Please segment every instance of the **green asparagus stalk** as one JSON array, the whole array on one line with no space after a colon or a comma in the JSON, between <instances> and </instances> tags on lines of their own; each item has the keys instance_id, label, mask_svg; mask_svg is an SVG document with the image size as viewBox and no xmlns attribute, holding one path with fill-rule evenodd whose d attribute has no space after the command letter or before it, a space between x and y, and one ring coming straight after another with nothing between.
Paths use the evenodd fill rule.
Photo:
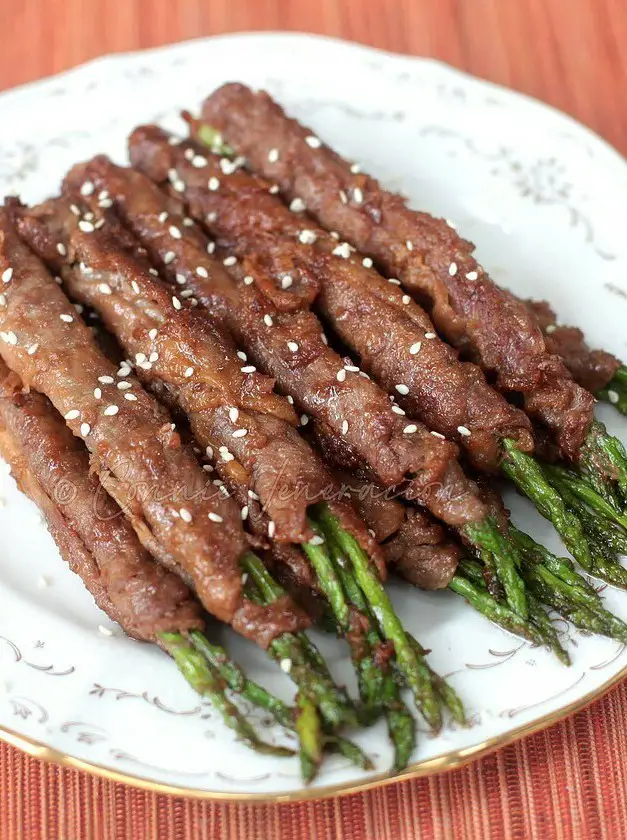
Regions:
<instances>
[{"instance_id":1,"label":"green asparagus stalk","mask_svg":"<svg viewBox=\"0 0 627 840\"><path fill-rule=\"evenodd\" d=\"M622 415L627 415L627 366L621 365L616 372L606 388L602 389L596 394L597 398L613 405Z\"/></svg>"},{"instance_id":2,"label":"green asparagus stalk","mask_svg":"<svg viewBox=\"0 0 627 840\"><path fill-rule=\"evenodd\" d=\"M247 746L260 753L276 756L291 756L294 752L286 748L270 745L260 739L254 729L225 694L223 682L218 674L190 642L182 634L173 632L164 632L159 635L159 639L165 649L174 659L179 669L193 689L202 696L207 698L220 713L225 724L234 731Z\"/></svg>"},{"instance_id":3,"label":"green asparagus stalk","mask_svg":"<svg viewBox=\"0 0 627 840\"><path fill-rule=\"evenodd\" d=\"M295 710L286 704L262 686L247 678L239 666L230 659L224 648L209 641L206 636L198 631L192 631L190 638L197 650L206 658L229 688L252 704L269 712L276 721L287 729L295 730ZM372 769L372 762L356 745L344 738L325 732L324 737L325 748L332 752L340 753L361 769Z\"/></svg>"}]
</instances>

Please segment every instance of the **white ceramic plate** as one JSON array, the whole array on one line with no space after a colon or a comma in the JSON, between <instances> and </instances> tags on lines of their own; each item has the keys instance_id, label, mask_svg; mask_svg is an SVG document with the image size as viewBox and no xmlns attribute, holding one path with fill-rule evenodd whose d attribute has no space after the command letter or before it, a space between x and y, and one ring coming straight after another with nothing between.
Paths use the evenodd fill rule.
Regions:
<instances>
[{"instance_id":1,"label":"white ceramic plate","mask_svg":"<svg viewBox=\"0 0 627 840\"><path fill-rule=\"evenodd\" d=\"M498 281L526 296L548 297L564 321L582 326L592 342L627 359L627 236L627 165L593 133L543 105L435 63L310 36L262 34L220 37L143 53L102 59L63 75L1 95L0 193L18 193L31 202L56 192L63 173L76 161L103 151L124 162L127 132L144 120L181 128L177 115L182 106L195 111L206 94L224 81L237 80L265 88L342 152L410 196L416 206L454 220L463 234L476 242L480 259ZM355 788L384 779L392 757L383 724L355 736L377 763L373 774L363 773L335 758L327 761L313 789L303 792L296 760L262 759L238 744L207 705L198 700L163 653L125 638L96 608L78 580L65 568L34 506L17 492L4 464L0 464L0 670L0 735L33 753L153 788L175 788L192 795L289 798ZM551 721L603 692L627 668L627 652L615 642L585 636L564 626L571 639L572 668L489 625L452 593L427 594L392 584L393 598L406 625L430 649L433 666L448 677L465 701L473 725L465 729L449 727L437 739L422 733L410 772L421 773L449 767ZM254 677L289 699L292 684L254 648L228 634L228 646ZM516 521L550 547L560 548L553 533L524 500L510 498ZM350 680L350 667L341 644L316 638L339 678ZM608 590L607 605L627 619L627 595ZM605 407L598 414L627 441L627 424ZM113 628L112 638L97 631L100 624Z\"/></svg>"}]
</instances>

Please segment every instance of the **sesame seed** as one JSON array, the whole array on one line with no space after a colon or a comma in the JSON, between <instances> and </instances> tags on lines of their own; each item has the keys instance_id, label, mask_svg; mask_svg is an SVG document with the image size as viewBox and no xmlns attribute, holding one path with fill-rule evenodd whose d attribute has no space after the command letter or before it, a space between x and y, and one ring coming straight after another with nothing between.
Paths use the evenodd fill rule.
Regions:
<instances>
[{"instance_id":1,"label":"sesame seed","mask_svg":"<svg viewBox=\"0 0 627 840\"><path fill-rule=\"evenodd\" d=\"M241 513L240 511L241 518L244 522L248 517L249 511L249 507L246 505L241 508Z\"/></svg>"},{"instance_id":2,"label":"sesame seed","mask_svg":"<svg viewBox=\"0 0 627 840\"><path fill-rule=\"evenodd\" d=\"M224 157L220 159L219 164L221 170L225 175L229 175L236 171L237 167L237 164L228 158Z\"/></svg>"},{"instance_id":3,"label":"sesame seed","mask_svg":"<svg viewBox=\"0 0 627 840\"><path fill-rule=\"evenodd\" d=\"M309 229L305 229L300 232L299 237L299 241L303 244L313 244L317 241L317 236L315 232Z\"/></svg>"},{"instance_id":4,"label":"sesame seed","mask_svg":"<svg viewBox=\"0 0 627 840\"><path fill-rule=\"evenodd\" d=\"M159 214L158 218L159 222L163 223L167 220L168 216L168 211L164 211Z\"/></svg>"},{"instance_id":5,"label":"sesame seed","mask_svg":"<svg viewBox=\"0 0 627 840\"><path fill-rule=\"evenodd\" d=\"M80 432L82 437L87 437L89 434L91 430L91 426L87 423L82 423L80 428Z\"/></svg>"},{"instance_id":6,"label":"sesame seed","mask_svg":"<svg viewBox=\"0 0 627 840\"><path fill-rule=\"evenodd\" d=\"M545 331L547 334L551 334L555 332L557 329L557 325L555 324L551 324L546 327Z\"/></svg>"},{"instance_id":7,"label":"sesame seed","mask_svg":"<svg viewBox=\"0 0 627 840\"><path fill-rule=\"evenodd\" d=\"M260 498L259 495L252 490L248 489L248 496L249 498L254 500L259 501Z\"/></svg>"},{"instance_id":8,"label":"sesame seed","mask_svg":"<svg viewBox=\"0 0 627 840\"><path fill-rule=\"evenodd\" d=\"M348 202L348 198L345 191L343 190L339 190L339 194L340 200L342 204L347 204Z\"/></svg>"},{"instance_id":9,"label":"sesame seed","mask_svg":"<svg viewBox=\"0 0 627 840\"><path fill-rule=\"evenodd\" d=\"M183 155L186 160L191 161L195 154L194 150L191 148L187 148L186 150L185 148Z\"/></svg>"},{"instance_id":10,"label":"sesame seed","mask_svg":"<svg viewBox=\"0 0 627 840\"><path fill-rule=\"evenodd\" d=\"M354 365L346 364L345 366L344 364L344 369L349 372L359 372L360 368Z\"/></svg>"},{"instance_id":11,"label":"sesame seed","mask_svg":"<svg viewBox=\"0 0 627 840\"><path fill-rule=\"evenodd\" d=\"M609 389L607 393L608 393L608 398L611 404L617 404L619 401L619 394L614 390Z\"/></svg>"},{"instance_id":12,"label":"sesame seed","mask_svg":"<svg viewBox=\"0 0 627 840\"><path fill-rule=\"evenodd\" d=\"M183 290L180 294L181 299L188 299L189 297L190 299L193 294L193 290L191 289L185 289L187 290Z\"/></svg>"},{"instance_id":13,"label":"sesame seed","mask_svg":"<svg viewBox=\"0 0 627 840\"><path fill-rule=\"evenodd\" d=\"M309 416L306 414L302 414L300 417L300 424L301 426L305 426L308 424L309 420Z\"/></svg>"},{"instance_id":14,"label":"sesame seed","mask_svg":"<svg viewBox=\"0 0 627 840\"><path fill-rule=\"evenodd\" d=\"M232 437L235 438L240 438L245 436L248 434L248 430L245 428L241 428L232 433Z\"/></svg>"},{"instance_id":15,"label":"sesame seed","mask_svg":"<svg viewBox=\"0 0 627 840\"><path fill-rule=\"evenodd\" d=\"M218 524L223 522L223 517L216 513L212 512L208 513L208 518L213 522Z\"/></svg>"},{"instance_id":16,"label":"sesame seed","mask_svg":"<svg viewBox=\"0 0 627 840\"><path fill-rule=\"evenodd\" d=\"M240 360L245 361L247 360L247 355L244 351L240 350L239 349L236 353L237 356Z\"/></svg>"},{"instance_id":17,"label":"sesame seed","mask_svg":"<svg viewBox=\"0 0 627 840\"><path fill-rule=\"evenodd\" d=\"M291 287L293 283L293 279L291 275L285 275L281 280L281 287L285 290Z\"/></svg>"},{"instance_id":18,"label":"sesame seed","mask_svg":"<svg viewBox=\"0 0 627 840\"><path fill-rule=\"evenodd\" d=\"M217 220L218 216L218 215L217 211L212 211L208 213L206 218L208 223L213 223ZM209 252L212 253L212 251Z\"/></svg>"},{"instance_id":19,"label":"sesame seed","mask_svg":"<svg viewBox=\"0 0 627 840\"><path fill-rule=\"evenodd\" d=\"M107 637L112 637L114 634L112 630L107 627L103 625L98 625L98 631L103 635Z\"/></svg>"},{"instance_id":20,"label":"sesame seed","mask_svg":"<svg viewBox=\"0 0 627 840\"><path fill-rule=\"evenodd\" d=\"M294 400L292 396L291 395L287 395L287 401L292 405L294 405Z\"/></svg>"},{"instance_id":21,"label":"sesame seed","mask_svg":"<svg viewBox=\"0 0 627 840\"><path fill-rule=\"evenodd\" d=\"M175 296L173 296L172 299L172 303L175 310L180 310L182 307L181 301Z\"/></svg>"},{"instance_id":22,"label":"sesame seed","mask_svg":"<svg viewBox=\"0 0 627 840\"><path fill-rule=\"evenodd\" d=\"M239 410L235 407L231 407L233 408L230 408L228 413L230 421L233 423L236 423L238 419L239 415Z\"/></svg>"},{"instance_id":23,"label":"sesame seed","mask_svg":"<svg viewBox=\"0 0 627 840\"><path fill-rule=\"evenodd\" d=\"M79 418L80 416L80 411L76 409L72 409L65 414L64 419L67 421L71 421Z\"/></svg>"},{"instance_id":24,"label":"sesame seed","mask_svg":"<svg viewBox=\"0 0 627 840\"><path fill-rule=\"evenodd\" d=\"M75 215L80 217L81 213L80 209L77 205L72 203L71 205L70 203L70 211Z\"/></svg>"},{"instance_id":25,"label":"sesame seed","mask_svg":"<svg viewBox=\"0 0 627 840\"><path fill-rule=\"evenodd\" d=\"M432 332L428 332L424 334L425 339L431 340L436 338L436 333Z\"/></svg>"},{"instance_id":26,"label":"sesame seed","mask_svg":"<svg viewBox=\"0 0 627 840\"><path fill-rule=\"evenodd\" d=\"M452 262L449 267L449 275L453 276L456 275L458 268L456 263Z\"/></svg>"},{"instance_id":27,"label":"sesame seed","mask_svg":"<svg viewBox=\"0 0 627 840\"><path fill-rule=\"evenodd\" d=\"M348 259L350 257L351 251L350 246L346 241L337 246L333 249L332 254L338 256Z\"/></svg>"},{"instance_id":28,"label":"sesame seed","mask_svg":"<svg viewBox=\"0 0 627 840\"><path fill-rule=\"evenodd\" d=\"M399 286L401 285L399 280L396 278L388 278L388 281L390 284Z\"/></svg>"},{"instance_id":29,"label":"sesame seed","mask_svg":"<svg viewBox=\"0 0 627 840\"><path fill-rule=\"evenodd\" d=\"M39 347L39 343L35 343L29 347L27 351L28 355L30 356L34 355L37 351Z\"/></svg>"},{"instance_id":30,"label":"sesame seed","mask_svg":"<svg viewBox=\"0 0 627 840\"><path fill-rule=\"evenodd\" d=\"M139 284L134 279L131 283L131 285L132 289L135 294L140 294L140 289ZM156 271L155 274L159 274Z\"/></svg>"},{"instance_id":31,"label":"sesame seed","mask_svg":"<svg viewBox=\"0 0 627 840\"><path fill-rule=\"evenodd\" d=\"M275 185L270 186L269 191L270 194L275 195L279 193L279 187L277 184L273 184Z\"/></svg>"},{"instance_id":32,"label":"sesame seed","mask_svg":"<svg viewBox=\"0 0 627 840\"><path fill-rule=\"evenodd\" d=\"M206 248L208 254L213 254L215 250L215 242L211 241L209 241Z\"/></svg>"},{"instance_id":33,"label":"sesame seed","mask_svg":"<svg viewBox=\"0 0 627 840\"><path fill-rule=\"evenodd\" d=\"M273 326L273 321L272 317L268 314L265 314L263 319L265 324L269 327Z\"/></svg>"},{"instance_id":34,"label":"sesame seed","mask_svg":"<svg viewBox=\"0 0 627 840\"><path fill-rule=\"evenodd\" d=\"M207 165L208 161L204 156L200 155L194 155L191 160L192 165L196 168L202 168Z\"/></svg>"},{"instance_id":35,"label":"sesame seed","mask_svg":"<svg viewBox=\"0 0 627 840\"><path fill-rule=\"evenodd\" d=\"M401 300L404 305L407 305L411 303L411 297L408 295L403 295Z\"/></svg>"},{"instance_id":36,"label":"sesame seed","mask_svg":"<svg viewBox=\"0 0 627 840\"><path fill-rule=\"evenodd\" d=\"M417 425L413 424L409 424L403 429L403 433L406 434L412 434L416 432L418 428Z\"/></svg>"},{"instance_id":37,"label":"sesame seed","mask_svg":"<svg viewBox=\"0 0 627 840\"><path fill-rule=\"evenodd\" d=\"M337 381L341 382L345 381L346 377L346 372L343 368L337 372L336 377Z\"/></svg>"},{"instance_id":38,"label":"sesame seed","mask_svg":"<svg viewBox=\"0 0 627 840\"><path fill-rule=\"evenodd\" d=\"M272 539L274 536L276 532L276 525L274 521L270 520L268 524L268 537Z\"/></svg>"},{"instance_id":39,"label":"sesame seed","mask_svg":"<svg viewBox=\"0 0 627 840\"><path fill-rule=\"evenodd\" d=\"M192 520L192 516L190 512L190 511L185 508L181 508L179 511L180 518L185 522L190 523Z\"/></svg>"},{"instance_id":40,"label":"sesame seed","mask_svg":"<svg viewBox=\"0 0 627 840\"><path fill-rule=\"evenodd\" d=\"M292 660L288 658L285 658L280 660L280 667L285 673L289 674L292 668Z\"/></svg>"},{"instance_id":41,"label":"sesame seed","mask_svg":"<svg viewBox=\"0 0 627 840\"><path fill-rule=\"evenodd\" d=\"M213 459L214 452L213 448L209 445L210 446L207 446L205 451L206 455L209 459Z\"/></svg>"},{"instance_id":42,"label":"sesame seed","mask_svg":"<svg viewBox=\"0 0 627 840\"><path fill-rule=\"evenodd\" d=\"M254 283L254 279L252 276L248 275L243 278L244 285L251 285Z\"/></svg>"},{"instance_id":43,"label":"sesame seed","mask_svg":"<svg viewBox=\"0 0 627 840\"><path fill-rule=\"evenodd\" d=\"M127 363L123 363L117 372L117 376L123 378L129 376L131 372L131 366Z\"/></svg>"},{"instance_id":44,"label":"sesame seed","mask_svg":"<svg viewBox=\"0 0 627 840\"><path fill-rule=\"evenodd\" d=\"M205 279L209 277L209 274L206 268L202 266L198 266L195 270L196 274L200 277Z\"/></svg>"},{"instance_id":45,"label":"sesame seed","mask_svg":"<svg viewBox=\"0 0 627 840\"><path fill-rule=\"evenodd\" d=\"M421 347L421 343L422 342L418 341L416 342L410 346L409 351L410 355L415 355L420 351Z\"/></svg>"},{"instance_id":46,"label":"sesame seed","mask_svg":"<svg viewBox=\"0 0 627 840\"><path fill-rule=\"evenodd\" d=\"M320 535L316 534L308 541L308 544L316 546L317 545L321 545L325 543L325 539Z\"/></svg>"},{"instance_id":47,"label":"sesame seed","mask_svg":"<svg viewBox=\"0 0 627 840\"><path fill-rule=\"evenodd\" d=\"M132 383L128 381L124 380L121 380L123 381L118 382L117 387L118 389L123 391L132 388Z\"/></svg>"},{"instance_id":48,"label":"sesame seed","mask_svg":"<svg viewBox=\"0 0 627 840\"><path fill-rule=\"evenodd\" d=\"M13 331L5 332L0 334L3 340L6 343L12 346L17 346L17 337Z\"/></svg>"},{"instance_id":49,"label":"sesame seed","mask_svg":"<svg viewBox=\"0 0 627 840\"><path fill-rule=\"evenodd\" d=\"M102 397L102 391L99 387L95 388L93 393L96 400L100 400Z\"/></svg>"},{"instance_id":50,"label":"sesame seed","mask_svg":"<svg viewBox=\"0 0 627 840\"><path fill-rule=\"evenodd\" d=\"M81 231L88 233L94 232L95 228L91 222L83 220L78 221L78 226Z\"/></svg>"},{"instance_id":51,"label":"sesame seed","mask_svg":"<svg viewBox=\"0 0 627 840\"><path fill-rule=\"evenodd\" d=\"M268 153L267 157L269 162L272 163L276 163L279 159L280 154L278 149L276 148L272 148Z\"/></svg>"},{"instance_id":52,"label":"sesame seed","mask_svg":"<svg viewBox=\"0 0 627 840\"><path fill-rule=\"evenodd\" d=\"M399 415L403 416L407 413L399 406L394 404L392 406L392 412L393 412Z\"/></svg>"},{"instance_id":53,"label":"sesame seed","mask_svg":"<svg viewBox=\"0 0 627 840\"><path fill-rule=\"evenodd\" d=\"M203 464L203 470L209 473L213 472L214 471L214 467L213 466L209 464L205 464L204 466Z\"/></svg>"},{"instance_id":54,"label":"sesame seed","mask_svg":"<svg viewBox=\"0 0 627 840\"><path fill-rule=\"evenodd\" d=\"M295 352L299 349L299 346L297 342L291 341L287 341L287 346L290 351Z\"/></svg>"},{"instance_id":55,"label":"sesame seed","mask_svg":"<svg viewBox=\"0 0 627 840\"><path fill-rule=\"evenodd\" d=\"M176 180L172 182L172 188L177 192L184 192L185 188L185 184L183 180L181 179L176 179Z\"/></svg>"},{"instance_id":56,"label":"sesame seed","mask_svg":"<svg viewBox=\"0 0 627 840\"><path fill-rule=\"evenodd\" d=\"M402 395L406 395L409 393L409 389L407 385L403 384L396 384L395 387L396 391Z\"/></svg>"},{"instance_id":57,"label":"sesame seed","mask_svg":"<svg viewBox=\"0 0 627 840\"><path fill-rule=\"evenodd\" d=\"M141 364L147 360L147 356L143 353L137 353L135 357L135 360L137 364Z\"/></svg>"},{"instance_id":58,"label":"sesame seed","mask_svg":"<svg viewBox=\"0 0 627 840\"><path fill-rule=\"evenodd\" d=\"M307 208L302 198L296 197L290 202L289 209L293 212L302 212Z\"/></svg>"},{"instance_id":59,"label":"sesame seed","mask_svg":"<svg viewBox=\"0 0 627 840\"><path fill-rule=\"evenodd\" d=\"M74 319L71 315L67 314L61 314L59 319L65 323L72 323Z\"/></svg>"},{"instance_id":60,"label":"sesame seed","mask_svg":"<svg viewBox=\"0 0 627 840\"><path fill-rule=\"evenodd\" d=\"M316 136L312 135L305 136L305 141L310 147L315 149L320 148L321 142Z\"/></svg>"},{"instance_id":61,"label":"sesame seed","mask_svg":"<svg viewBox=\"0 0 627 840\"><path fill-rule=\"evenodd\" d=\"M168 139L168 144L173 146L175 145L179 145L182 141L182 139L177 137L173 135L171 135Z\"/></svg>"},{"instance_id":62,"label":"sesame seed","mask_svg":"<svg viewBox=\"0 0 627 840\"><path fill-rule=\"evenodd\" d=\"M466 278L469 280L473 281L478 279L478 272L476 271L471 271L467 273L466 274Z\"/></svg>"},{"instance_id":63,"label":"sesame seed","mask_svg":"<svg viewBox=\"0 0 627 840\"><path fill-rule=\"evenodd\" d=\"M350 169L351 173L356 174L360 173L361 169L361 165L357 163L353 163L350 167Z\"/></svg>"},{"instance_id":64,"label":"sesame seed","mask_svg":"<svg viewBox=\"0 0 627 840\"><path fill-rule=\"evenodd\" d=\"M80 189L80 194L85 197L92 195L94 191L94 186L93 182L89 181L85 181L82 185Z\"/></svg>"},{"instance_id":65,"label":"sesame seed","mask_svg":"<svg viewBox=\"0 0 627 840\"><path fill-rule=\"evenodd\" d=\"M159 354L156 352L152 352L150 355L148 360L151 364L156 362L159 358Z\"/></svg>"},{"instance_id":66,"label":"sesame seed","mask_svg":"<svg viewBox=\"0 0 627 840\"><path fill-rule=\"evenodd\" d=\"M113 202L112 199L108 198L104 198L104 199L99 200L98 205L100 208L107 209L113 206ZM100 220L103 221L105 220Z\"/></svg>"},{"instance_id":67,"label":"sesame seed","mask_svg":"<svg viewBox=\"0 0 627 840\"><path fill-rule=\"evenodd\" d=\"M405 242L407 250L412 251L414 246L410 239Z\"/></svg>"},{"instance_id":68,"label":"sesame seed","mask_svg":"<svg viewBox=\"0 0 627 840\"><path fill-rule=\"evenodd\" d=\"M175 239L181 239L182 235L178 227L177 227L173 225L169 227L169 234Z\"/></svg>"},{"instance_id":69,"label":"sesame seed","mask_svg":"<svg viewBox=\"0 0 627 840\"><path fill-rule=\"evenodd\" d=\"M211 191L216 191L219 189L220 183L219 179L217 177L213 176L209 179L208 184L208 189Z\"/></svg>"},{"instance_id":70,"label":"sesame seed","mask_svg":"<svg viewBox=\"0 0 627 840\"><path fill-rule=\"evenodd\" d=\"M0 294L0 306L5 307L7 302L6 295L4 294Z\"/></svg>"},{"instance_id":71,"label":"sesame seed","mask_svg":"<svg viewBox=\"0 0 627 840\"><path fill-rule=\"evenodd\" d=\"M467 437L471 435L471 431L465 426L461 425L457 427L457 429L458 433L462 436Z\"/></svg>"},{"instance_id":72,"label":"sesame seed","mask_svg":"<svg viewBox=\"0 0 627 840\"><path fill-rule=\"evenodd\" d=\"M362 265L367 268L372 268L373 266L373 260L369 257L365 257L362 261Z\"/></svg>"},{"instance_id":73,"label":"sesame seed","mask_svg":"<svg viewBox=\"0 0 627 840\"><path fill-rule=\"evenodd\" d=\"M151 340L155 340L157 338L158 332L157 328L154 328L149 331L148 335Z\"/></svg>"},{"instance_id":74,"label":"sesame seed","mask_svg":"<svg viewBox=\"0 0 627 840\"><path fill-rule=\"evenodd\" d=\"M343 435L346 435L348 431L349 426L348 422L345 418L342 422L341 431Z\"/></svg>"},{"instance_id":75,"label":"sesame seed","mask_svg":"<svg viewBox=\"0 0 627 840\"><path fill-rule=\"evenodd\" d=\"M445 220L445 221L448 226L453 229L456 229L457 226L456 225L452 220L448 219Z\"/></svg>"},{"instance_id":76,"label":"sesame seed","mask_svg":"<svg viewBox=\"0 0 627 840\"><path fill-rule=\"evenodd\" d=\"M186 227L192 227L194 224L194 220L189 217L184 217L182 221L183 226Z\"/></svg>"},{"instance_id":77,"label":"sesame seed","mask_svg":"<svg viewBox=\"0 0 627 840\"><path fill-rule=\"evenodd\" d=\"M354 187L352 193L352 198L355 204L362 204L363 200L363 191L358 187Z\"/></svg>"},{"instance_id":78,"label":"sesame seed","mask_svg":"<svg viewBox=\"0 0 627 840\"><path fill-rule=\"evenodd\" d=\"M67 254L67 250L64 244L60 242L56 244L56 249L58 253L62 256L66 256Z\"/></svg>"},{"instance_id":79,"label":"sesame seed","mask_svg":"<svg viewBox=\"0 0 627 840\"><path fill-rule=\"evenodd\" d=\"M170 264L175 260L176 256L175 252L173 251L168 251L164 256L163 261L165 265L169 265Z\"/></svg>"},{"instance_id":80,"label":"sesame seed","mask_svg":"<svg viewBox=\"0 0 627 840\"><path fill-rule=\"evenodd\" d=\"M3 272L1 276L2 278L2 282L5 283L9 283L12 278L13 274L13 268L11 267L7 267Z\"/></svg>"},{"instance_id":81,"label":"sesame seed","mask_svg":"<svg viewBox=\"0 0 627 840\"><path fill-rule=\"evenodd\" d=\"M98 289L100 293L108 296L112 294L112 290L110 286L108 284L103 283L99 284Z\"/></svg>"},{"instance_id":82,"label":"sesame seed","mask_svg":"<svg viewBox=\"0 0 627 840\"><path fill-rule=\"evenodd\" d=\"M445 436L435 431L431 431L430 434L435 437L442 440L445 440Z\"/></svg>"},{"instance_id":83,"label":"sesame seed","mask_svg":"<svg viewBox=\"0 0 627 840\"><path fill-rule=\"evenodd\" d=\"M228 256L223 260L223 264L228 267L228 266L232 266L236 264L237 262L237 257L235 256Z\"/></svg>"},{"instance_id":84,"label":"sesame seed","mask_svg":"<svg viewBox=\"0 0 627 840\"><path fill-rule=\"evenodd\" d=\"M241 372L245 373L246 374L251 374L255 372L256 372L256 367L252 365L248 365L241 368Z\"/></svg>"},{"instance_id":85,"label":"sesame seed","mask_svg":"<svg viewBox=\"0 0 627 840\"><path fill-rule=\"evenodd\" d=\"M184 373L185 378L189 378L193 376L194 372L194 368L192 367L187 367Z\"/></svg>"},{"instance_id":86,"label":"sesame seed","mask_svg":"<svg viewBox=\"0 0 627 840\"><path fill-rule=\"evenodd\" d=\"M106 384L105 385L114 383L114 378L110 376L106 375L98 377L98 381L102 384Z\"/></svg>"}]
</instances>

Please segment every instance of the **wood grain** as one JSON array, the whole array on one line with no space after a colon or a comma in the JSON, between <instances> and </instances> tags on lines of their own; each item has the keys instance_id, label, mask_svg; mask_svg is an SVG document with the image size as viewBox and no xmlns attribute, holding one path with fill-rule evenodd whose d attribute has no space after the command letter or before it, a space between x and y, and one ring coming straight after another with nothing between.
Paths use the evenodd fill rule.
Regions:
<instances>
[{"instance_id":1,"label":"wood grain","mask_svg":"<svg viewBox=\"0 0 627 840\"><path fill-rule=\"evenodd\" d=\"M475 74L533 95L571 114L627 153L627 52L623 47L627 33L627 2L623 0L312 0L90 0L0 0L0 21L3 35L0 53L0 90L65 69L105 53L144 48L206 35L249 30L302 30L349 39L393 51L435 57Z\"/></svg>"}]
</instances>

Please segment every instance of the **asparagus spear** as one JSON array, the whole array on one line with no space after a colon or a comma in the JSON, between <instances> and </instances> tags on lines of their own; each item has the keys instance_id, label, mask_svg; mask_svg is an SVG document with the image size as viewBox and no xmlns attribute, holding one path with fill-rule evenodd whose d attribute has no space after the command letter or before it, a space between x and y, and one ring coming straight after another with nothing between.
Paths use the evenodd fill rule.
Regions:
<instances>
[{"instance_id":1,"label":"asparagus spear","mask_svg":"<svg viewBox=\"0 0 627 840\"><path fill-rule=\"evenodd\" d=\"M289 756L294 754L287 748L270 745L260 739L254 729L225 694L222 680L215 670L182 634L173 632L164 632L159 635L159 639L167 651L174 659L179 669L193 689L202 696L207 697L220 713L226 725L233 730L246 745L260 753L276 756Z\"/></svg>"},{"instance_id":2,"label":"asparagus spear","mask_svg":"<svg viewBox=\"0 0 627 840\"><path fill-rule=\"evenodd\" d=\"M224 648L209 641L205 635L197 631L192 631L190 638L195 647L206 658L229 688L253 704L269 712L279 724L290 730L295 730L295 710L269 692L262 686L247 678L239 666L230 659ZM325 747L328 751L340 753L361 769L372 769L372 762L353 742L336 735L325 731L323 738Z\"/></svg>"},{"instance_id":3,"label":"asparagus spear","mask_svg":"<svg viewBox=\"0 0 627 840\"><path fill-rule=\"evenodd\" d=\"M610 403L623 415L627 415L627 366L621 365L615 373L614 376L607 386L596 394L597 398Z\"/></svg>"},{"instance_id":4,"label":"asparagus spear","mask_svg":"<svg viewBox=\"0 0 627 840\"><path fill-rule=\"evenodd\" d=\"M407 765L414 750L416 741L416 728L414 719L402 700L394 676L385 666L379 668L371 655L368 659L371 666L362 676L364 683L370 686L372 677L376 676L377 684L376 695L384 708L389 732L395 750L394 769L399 771ZM373 616L362 592L344 557L343 551L331 533L326 535L329 552L348 599L368 624L365 642L372 653L382 644L382 639Z\"/></svg>"}]
</instances>

